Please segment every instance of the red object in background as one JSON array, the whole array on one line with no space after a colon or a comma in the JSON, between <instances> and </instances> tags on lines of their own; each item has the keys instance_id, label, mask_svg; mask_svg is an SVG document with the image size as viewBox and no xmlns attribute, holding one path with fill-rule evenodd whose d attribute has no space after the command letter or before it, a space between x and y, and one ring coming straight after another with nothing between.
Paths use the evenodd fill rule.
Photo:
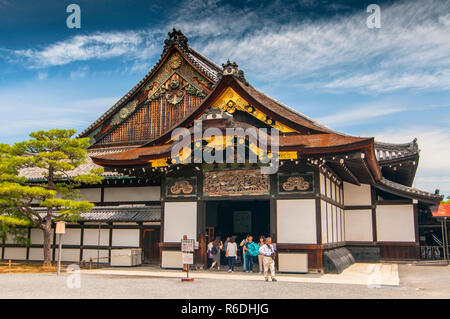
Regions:
<instances>
[{"instance_id":1,"label":"red object in background","mask_svg":"<svg viewBox=\"0 0 450 319\"><path fill-rule=\"evenodd\" d=\"M433 211L432 210L433 217L450 217L450 204L440 204L437 210Z\"/></svg>"}]
</instances>

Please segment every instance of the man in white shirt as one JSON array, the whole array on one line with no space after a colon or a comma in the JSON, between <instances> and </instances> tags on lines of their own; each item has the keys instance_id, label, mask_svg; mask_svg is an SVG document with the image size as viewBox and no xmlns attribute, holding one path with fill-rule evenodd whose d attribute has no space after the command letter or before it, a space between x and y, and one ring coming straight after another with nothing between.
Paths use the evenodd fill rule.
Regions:
<instances>
[{"instance_id":1,"label":"man in white shirt","mask_svg":"<svg viewBox=\"0 0 450 319\"><path fill-rule=\"evenodd\" d=\"M277 281L275 277L275 250L272 244L271 239L272 238L268 237L265 244L259 248L259 253L264 256L263 257L264 273L265 281L268 282L270 277L272 281Z\"/></svg>"}]
</instances>

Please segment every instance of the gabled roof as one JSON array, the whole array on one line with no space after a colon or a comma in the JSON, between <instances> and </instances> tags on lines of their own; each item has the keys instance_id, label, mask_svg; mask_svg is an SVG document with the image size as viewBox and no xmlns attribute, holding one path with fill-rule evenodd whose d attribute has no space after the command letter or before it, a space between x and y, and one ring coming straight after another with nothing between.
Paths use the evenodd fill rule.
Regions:
<instances>
[{"instance_id":1,"label":"gabled roof","mask_svg":"<svg viewBox=\"0 0 450 319\"><path fill-rule=\"evenodd\" d=\"M418 157L420 151L417 143L417 139L415 139L408 143L397 144L391 143L380 142L376 141L375 146L377 158L380 164L386 164L393 161L400 161L403 159L414 157Z\"/></svg>"},{"instance_id":2,"label":"gabled roof","mask_svg":"<svg viewBox=\"0 0 450 319\"><path fill-rule=\"evenodd\" d=\"M96 120L83 131L79 135L79 137L86 137L91 133L103 122L117 112L138 93L141 88L148 82L163 63L173 48L178 49L189 62L193 64L196 68L213 82L217 81L221 73L221 68L211 61L189 46L187 38L179 30L173 29L173 31L168 33L169 39L165 40L164 48L160 58L149 72L128 92L118 101Z\"/></svg>"},{"instance_id":3,"label":"gabled roof","mask_svg":"<svg viewBox=\"0 0 450 319\"><path fill-rule=\"evenodd\" d=\"M147 165L150 158L155 159L169 156L173 145L171 139L172 130L178 127L192 127L193 121L203 116L208 109L215 107L221 108L220 102L225 102L232 96L233 101L241 101L240 110L253 114L253 109L258 111L258 119L269 118L274 126L278 124L288 129L288 133L281 133L279 139L280 150L292 151L298 154L334 153L357 150L364 150L367 155L367 160L373 175L377 178L382 177L372 151L374 142L372 138L355 137L339 133L329 129L278 102L257 90L248 84L246 80L242 78L244 74L236 72L229 74L224 74L210 94L186 117L161 136L140 147L115 154L97 156L93 157L93 161L101 165L109 166L132 165ZM225 70L228 65L224 65Z\"/></svg>"}]
</instances>

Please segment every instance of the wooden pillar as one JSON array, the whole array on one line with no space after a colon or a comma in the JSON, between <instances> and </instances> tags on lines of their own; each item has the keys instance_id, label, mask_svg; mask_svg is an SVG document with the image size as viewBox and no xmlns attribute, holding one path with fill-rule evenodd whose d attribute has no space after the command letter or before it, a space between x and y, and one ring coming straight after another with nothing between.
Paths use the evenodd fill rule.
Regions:
<instances>
[{"instance_id":1,"label":"wooden pillar","mask_svg":"<svg viewBox=\"0 0 450 319\"><path fill-rule=\"evenodd\" d=\"M29 244L31 244L31 227L28 227L27 236ZM27 245L26 250L26 261L28 261L29 260L30 246L31 245Z\"/></svg>"},{"instance_id":2,"label":"wooden pillar","mask_svg":"<svg viewBox=\"0 0 450 319\"><path fill-rule=\"evenodd\" d=\"M376 191L375 187L371 185L371 200L372 220L372 225L373 239L373 243L376 244L377 242L377 227L376 208Z\"/></svg>"},{"instance_id":3,"label":"wooden pillar","mask_svg":"<svg viewBox=\"0 0 450 319\"><path fill-rule=\"evenodd\" d=\"M109 238L108 255L108 262L111 263L111 254L112 244L113 228L113 223L111 222L108 223L109 231Z\"/></svg>"},{"instance_id":4,"label":"wooden pillar","mask_svg":"<svg viewBox=\"0 0 450 319\"><path fill-rule=\"evenodd\" d=\"M56 254L56 228L54 224L55 223L52 223L53 231L53 242L52 257L52 261L55 262Z\"/></svg>"},{"instance_id":5,"label":"wooden pillar","mask_svg":"<svg viewBox=\"0 0 450 319\"><path fill-rule=\"evenodd\" d=\"M85 225L84 227L84 222L80 222L80 255L79 259L80 263L83 259L84 239L84 231Z\"/></svg>"}]
</instances>

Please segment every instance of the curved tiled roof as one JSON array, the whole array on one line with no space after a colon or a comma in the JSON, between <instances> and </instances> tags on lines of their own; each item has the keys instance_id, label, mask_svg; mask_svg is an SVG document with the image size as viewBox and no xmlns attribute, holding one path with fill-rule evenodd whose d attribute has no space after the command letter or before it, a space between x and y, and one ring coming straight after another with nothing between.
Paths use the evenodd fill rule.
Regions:
<instances>
[{"instance_id":1,"label":"curved tiled roof","mask_svg":"<svg viewBox=\"0 0 450 319\"><path fill-rule=\"evenodd\" d=\"M100 149L88 150L86 158L86 162L80 165L74 170L68 172L68 177L71 178L80 175L85 174L89 174L92 169L98 168L102 168L102 167L94 163L91 158L92 157L122 152L126 150L130 149L130 147L121 147L119 148L110 148ZM30 168L25 168L20 171L20 176L26 177L30 181L41 181L45 180L43 174L46 170L36 167ZM106 178L114 178L127 177L123 175L116 172L105 172L101 175Z\"/></svg>"},{"instance_id":2,"label":"curved tiled roof","mask_svg":"<svg viewBox=\"0 0 450 319\"><path fill-rule=\"evenodd\" d=\"M142 206L124 205L122 206L97 206L88 212L84 212L79 215L81 221L110 222L157 222L161 220L161 206ZM35 208L36 211L45 211L47 208ZM46 213L42 212L42 217L45 217Z\"/></svg>"},{"instance_id":3,"label":"curved tiled roof","mask_svg":"<svg viewBox=\"0 0 450 319\"><path fill-rule=\"evenodd\" d=\"M391 143L380 142L376 141L375 144L375 148L377 159L380 162L395 160L412 156L417 156L420 151L417 143L417 139L415 139L408 143L397 144Z\"/></svg>"},{"instance_id":4,"label":"curved tiled roof","mask_svg":"<svg viewBox=\"0 0 450 319\"><path fill-rule=\"evenodd\" d=\"M383 177L376 186L382 190L391 192L396 193L401 196L414 199L420 199L429 202L434 203L438 203L442 200L443 196L438 194L435 194L420 190L419 189L407 186L397 183L391 181Z\"/></svg>"}]
</instances>

